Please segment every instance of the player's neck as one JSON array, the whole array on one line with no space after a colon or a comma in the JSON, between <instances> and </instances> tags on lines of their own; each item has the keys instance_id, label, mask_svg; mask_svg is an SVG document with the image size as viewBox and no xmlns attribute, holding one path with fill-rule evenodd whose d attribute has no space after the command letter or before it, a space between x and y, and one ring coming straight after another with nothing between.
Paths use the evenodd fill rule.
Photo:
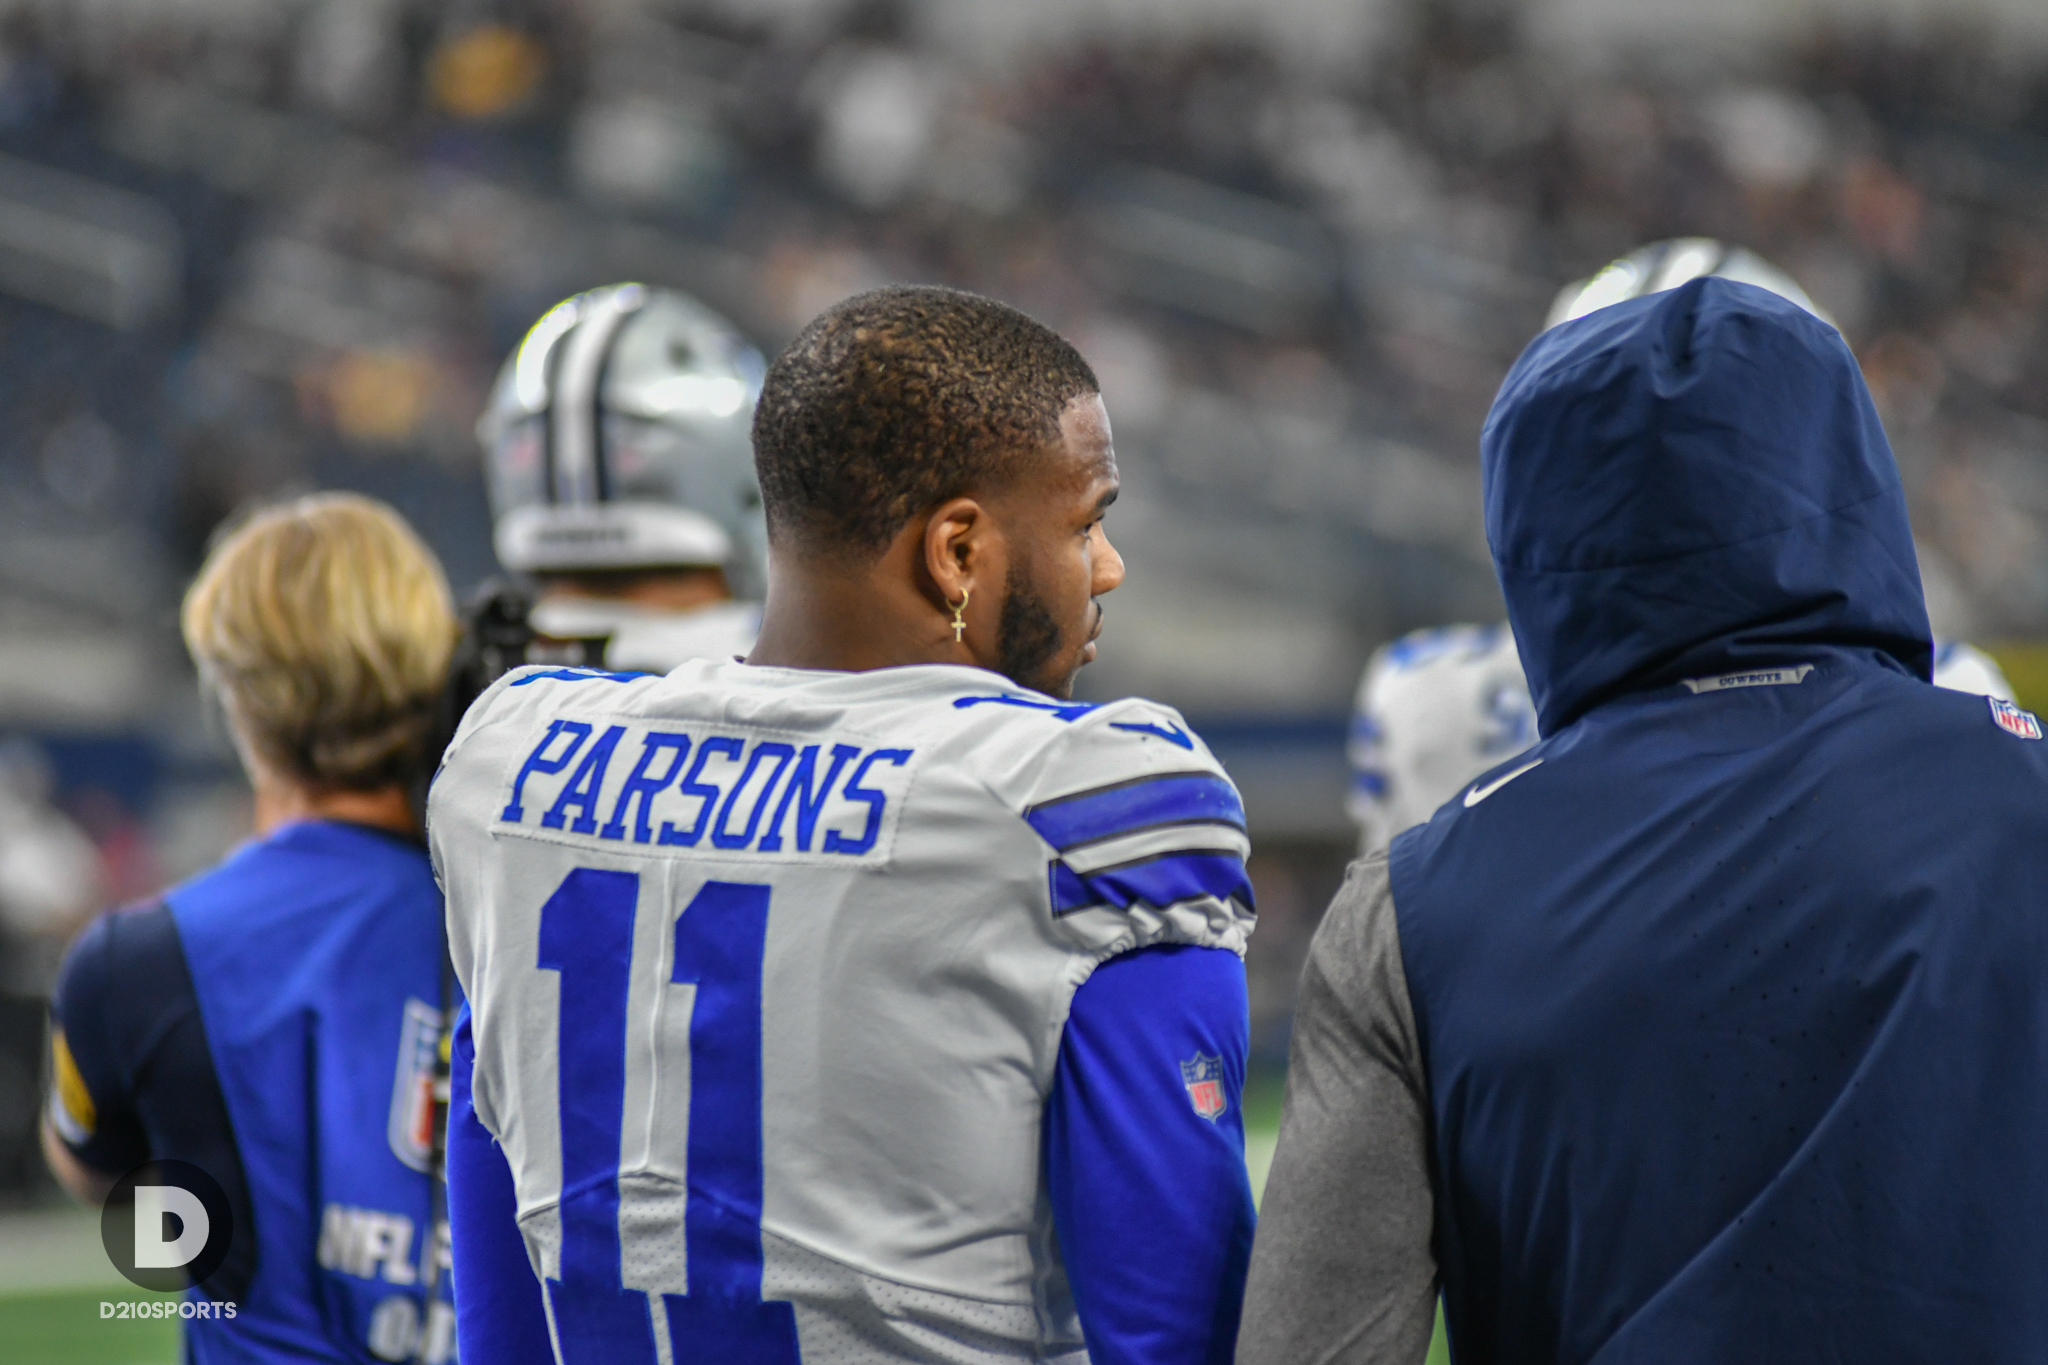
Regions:
<instances>
[{"instance_id":1,"label":"player's neck","mask_svg":"<svg viewBox=\"0 0 2048 1365\"><path fill-rule=\"evenodd\" d=\"M871 565L779 557L772 561L759 641L746 662L756 665L791 668L854 671L922 664L961 664L986 667L969 642L957 643L944 613L918 589L909 561L914 548L900 540Z\"/></svg>"}]
</instances>

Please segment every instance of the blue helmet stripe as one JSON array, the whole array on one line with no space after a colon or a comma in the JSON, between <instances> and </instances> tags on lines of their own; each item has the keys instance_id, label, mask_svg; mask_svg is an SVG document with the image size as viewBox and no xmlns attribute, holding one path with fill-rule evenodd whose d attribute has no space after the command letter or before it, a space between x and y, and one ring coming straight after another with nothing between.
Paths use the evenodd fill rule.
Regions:
<instances>
[{"instance_id":1,"label":"blue helmet stripe","mask_svg":"<svg viewBox=\"0 0 2048 1365\"><path fill-rule=\"evenodd\" d=\"M1024 812L1026 821L1050 844L1060 851L1153 827L1185 823L1227 824L1243 831L1246 817L1238 795L1228 780L1207 772L1185 772L1149 777L1081 793L1040 804Z\"/></svg>"},{"instance_id":2,"label":"blue helmet stripe","mask_svg":"<svg viewBox=\"0 0 2048 1365\"><path fill-rule=\"evenodd\" d=\"M1126 910L1135 902L1158 908L1200 898L1236 899L1255 911L1255 898L1242 859L1230 852L1208 851L1175 853L1129 863L1083 875L1057 860L1048 869L1053 914L1061 915L1100 905Z\"/></svg>"}]
</instances>

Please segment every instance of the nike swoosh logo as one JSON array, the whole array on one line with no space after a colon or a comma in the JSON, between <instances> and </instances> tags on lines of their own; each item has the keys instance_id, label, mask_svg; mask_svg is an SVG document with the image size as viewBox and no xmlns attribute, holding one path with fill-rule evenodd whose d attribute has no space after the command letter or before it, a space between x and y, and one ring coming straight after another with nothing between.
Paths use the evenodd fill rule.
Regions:
<instances>
[{"instance_id":1,"label":"nike swoosh logo","mask_svg":"<svg viewBox=\"0 0 2048 1365\"><path fill-rule=\"evenodd\" d=\"M1538 759L1512 771L1482 786L1476 787L1467 792L1463 799L1464 806L1468 808L1476 806L1510 782L1541 765L1544 760Z\"/></svg>"}]
</instances>

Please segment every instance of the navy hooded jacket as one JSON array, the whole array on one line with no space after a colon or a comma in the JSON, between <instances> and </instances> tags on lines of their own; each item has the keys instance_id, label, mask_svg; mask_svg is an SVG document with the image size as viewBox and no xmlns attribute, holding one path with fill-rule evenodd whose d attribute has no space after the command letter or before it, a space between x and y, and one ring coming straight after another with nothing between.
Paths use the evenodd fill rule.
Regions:
<instances>
[{"instance_id":1,"label":"navy hooded jacket","mask_svg":"<svg viewBox=\"0 0 2048 1365\"><path fill-rule=\"evenodd\" d=\"M2048 749L2022 713L1928 685L1929 633L1898 473L1852 355L1833 329L1763 290L1707 278L1545 332L1511 371L1483 433L1487 531L1545 738L1393 844L1390 867L1403 965L1427 1072L1438 1257L1451 1342L1460 1362L1852 1362L2048 1360Z\"/></svg>"}]
</instances>

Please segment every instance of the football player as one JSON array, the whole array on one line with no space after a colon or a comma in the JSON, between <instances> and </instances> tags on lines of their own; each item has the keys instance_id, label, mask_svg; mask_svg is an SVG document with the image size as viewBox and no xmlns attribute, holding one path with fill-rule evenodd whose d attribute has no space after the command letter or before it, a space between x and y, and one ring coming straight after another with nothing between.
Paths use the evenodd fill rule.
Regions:
<instances>
[{"instance_id":1,"label":"football player","mask_svg":"<svg viewBox=\"0 0 2048 1365\"><path fill-rule=\"evenodd\" d=\"M1140 699L1097 705L1070 700L1124 567L1102 528L1119 476L1095 376L1067 341L1006 305L948 289L898 286L849 298L811 323L768 371L753 429L773 566L761 639L747 661L695 660L660 678L561 668L516 669L472 706L431 793L431 840L448 895L452 956L475 1013L458 1024L450 1157L461 1345L465 1359L695 1365L1031 1360L1139 1365L1230 1360L1253 1219L1239 1108L1249 1025L1241 955L1254 920L1243 809L1219 762L1173 710Z\"/></svg>"},{"instance_id":2,"label":"football player","mask_svg":"<svg viewBox=\"0 0 2048 1365\"><path fill-rule=\"evenodd\" d=\"M1401 831L1419 824L1476 777L1533 745L1538 737L1535 712L1513 636L1505 624L1439 626L1414 632L1380 649L1370 662L1358 690L1348 747L1353 780L1347 809L1361 830L1362 854L1383 850ZM1710 274L1762 287L1831 322L1791 278L1753 253L1709 239L1693 238L1651 243L1559 293L1546 324L1549 328L1623 300L1670 289ZM2014 701L2014 693L1996 662L1983 651L1960 641L1937 641L1933 681L1937 686Z\"/></svg>"},{"instance_id":3,"label":"football player","mask_svg":"<svg viewBox=\"0 0 2048 1365\"><path fill-rule=\"evenodd\" d=\"M484 604L539 638L528 654L628 671L664 673L687 658L744 656L758 633L766 535L748 433L764 366L761 355L729 323L684 293L629 283L594 289L565 300L538 320L501 370L477 433L484 447L497 557L506 569L531 578L540 590L534 603L518 597Z\"/></svg>"},{"instance_id":4,"label":"football player","mask_svg":"<svg viewBox=\"0 0 2048 1365\"><path fill-rule=\"evenodd\" d=\"M53 1172L78 1197L100 1203L143 1162L195 1165L219 1187L202 1221L180 1216L179 1246L194 1285L184 1316L185 1361L447 1362L456 1346L436 1156L435 1061L442 1030L442 906L407 789L435 754L431 722L456 631L448 585L431 553L391 508L355 495L329 493L264 510L218 544L185 597L182 623L186 644L221 703L255 796L256 836L221 863L141 907L101 916L71 946L52 1005L51 1078L43 1141Z\"/></svg>"}]
</instances>

